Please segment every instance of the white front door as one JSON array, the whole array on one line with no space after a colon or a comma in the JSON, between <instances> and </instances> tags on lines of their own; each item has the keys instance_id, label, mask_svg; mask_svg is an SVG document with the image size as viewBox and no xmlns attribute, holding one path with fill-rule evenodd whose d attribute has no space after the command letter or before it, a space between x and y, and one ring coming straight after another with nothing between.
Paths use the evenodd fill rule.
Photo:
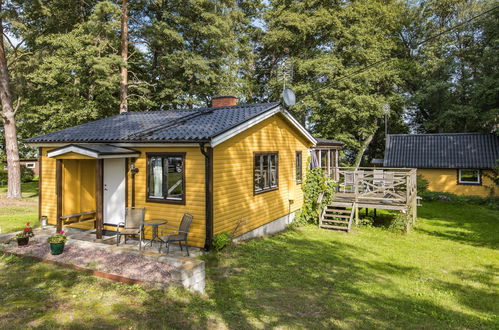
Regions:
<instances>
[{"instance_id":1,"label":"white front door","mask_svg":"<svg viewBox=\"0 0 499 330\"><path fill-rule=\"evenodd\" d=\"M104 159L104 175L103 210L104 208L103 220L104 224L116 225L120 222L123 222L125 217L125 159Z\"/></svg>"}]
</instances>

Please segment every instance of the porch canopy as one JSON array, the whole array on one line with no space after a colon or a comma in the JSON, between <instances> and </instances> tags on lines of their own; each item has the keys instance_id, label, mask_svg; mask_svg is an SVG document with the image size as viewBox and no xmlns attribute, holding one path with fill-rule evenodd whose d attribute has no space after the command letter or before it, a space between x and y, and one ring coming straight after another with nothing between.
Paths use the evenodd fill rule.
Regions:
<instances>
[{"instance_id":1,"label":"porch canopy","mask_svg":"<svg viewBox=\"0 0 499 330\"><path fill-rule=\"evenodd\" d=\"M47 156L56 160L56 189L57 205L56 210L57 230L62 230L63 221L69 221L76 218L78 222L95 218L96 235L98 239L102 238L104 211L104 202L107 196L107 201L121 201L125 206L126 196L126 179L127 163L124 159L140 157L140 152L132 149L102 143L70 144L48 151ZM106 190L105 173L109 173L109 182ZM113 207L108 205L107 208Z\"/></svg>"},{"instance_id":2,"label":"porch canopy","mask_svg":"<svg viewBox=\"0 0 499 330\"><path fill-rule=\"evenodd\" d=\"M47 157L62 159L66 158L73 159L95 159L118 158L128 158L140 156L140 152L132 149L114 146L109 144L70 144L52 150L47 153Z\"/></svg>"}]
</instances>

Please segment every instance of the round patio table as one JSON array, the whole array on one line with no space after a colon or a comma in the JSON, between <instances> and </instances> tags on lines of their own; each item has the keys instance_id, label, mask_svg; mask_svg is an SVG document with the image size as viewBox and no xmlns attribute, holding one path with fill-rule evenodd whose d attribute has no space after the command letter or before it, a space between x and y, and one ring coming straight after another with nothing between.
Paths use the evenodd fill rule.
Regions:
<instances>
[{"instance_id":1,"label":"round patio table","mask_svg":"<svg viewBox=\"0 0 499 330\"><path fill-rule=\"evenodd\" d=\"M159 236L158 234L159 230L159 226L164 225L168 223L168 221L164 219L151 219L147 220L144 220L144 226L151 226L152 228L152 235L149 243L151 247L155 239L156 240L163 241ZM147 246L147 245L148 244L144 245Z\"/></svg>"}]
</instances>

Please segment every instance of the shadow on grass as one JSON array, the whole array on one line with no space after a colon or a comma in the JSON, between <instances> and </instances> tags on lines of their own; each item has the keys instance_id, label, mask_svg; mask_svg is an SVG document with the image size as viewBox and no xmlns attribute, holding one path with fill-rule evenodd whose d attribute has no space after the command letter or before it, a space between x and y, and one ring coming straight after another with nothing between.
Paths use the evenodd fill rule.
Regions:
<instances>
[{"instance_id":1,"label":"shadow on grass","mask_svg":"<svg viewBox=\"0 0 499 330\"><path fill-rule=\"evenodd\" d=\"M449 204L445 203L426 202L424 206L418 209L419 216L428 220L428 225L420 226L416 226L416 231L429 235L451 240L475 246L485 247L495 249L499 249L499 212L481 206Z\"/></svg>"},{"instance_id":2,"label":"shadow on grass","mask_svg":"<svg viewBox=\"0 0 499 330\"><path fill-rule=\"evenodd\" d=\"M385 261L375 252L335 239L342 233L308 235L299 229L261 240L253 240L230 249L223 254L207 256L207 294L200 295L182 290L145 290L98 280L82 273L8 256L6 271L0 268L0 300L5 301L0 311L0 327L7 325L16 327L30 324L34 326L76 328L87 327L200 328L215 328L224 325L232 329L288 327L297 328L483 328L495 327L492 321L439 305L424 297L415 297L394 282L397 277L416 278L421 275L421 269ZM471 285L448 283L438 280L434 286L454 292L463 304L478 313L494 308L493 295ZM492 282L496 268L490 268L485 275L476 275L477 270L470 269L457 275L467 280ZM66 312L79 309L83 311L76 315ZM74 298L75 286L84 292L77 291L78 297ZM31 313L21 313L30 307ZM485 301L479 298L486 294Z\"/></svg>"},{"instance_id":3,"label":"shadow on grass","mask_svg":"<svg viewBox=\"0 0 499 330\"><path fill-rule=\"evenodd\" d=\"M375 254L348 244L331 241L313 241L293 235L286 235L263 242L251 242L235 250L236 259L246 261L227 268L210 268L209 279L212 285L209 289L209 296L215 300L217 309L231 328L244 328L256 322L265 327L326 327L345 326L349 327L420 328L442 326L454 326L466 324L472 327L483 325L478 318L444 308L422 299L410 298L392 282L392 276L414 276L419 273L419 269L386 262L367 262L356 257L362 254ZM371 291L372 283L386 288L386 293ZM466 294L482 294L481 289ZM467 289L473 291L473 286Z\"/></svg>"}]
</instances>

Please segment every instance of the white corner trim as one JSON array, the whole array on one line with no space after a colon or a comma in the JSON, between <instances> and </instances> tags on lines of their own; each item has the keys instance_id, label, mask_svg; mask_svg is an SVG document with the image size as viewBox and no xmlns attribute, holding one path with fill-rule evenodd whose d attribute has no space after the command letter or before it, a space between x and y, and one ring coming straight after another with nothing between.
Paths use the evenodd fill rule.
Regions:
<instances>
[{"instance_id":1,"label":"white corner trim","mask_svg":"<svg viewBox=\"0 0 499 330\"><path fill-rule=\"evenodd\" d=\"M279 106L260 115L237 126L213 138L211 143L211 147L214 147L228 140L238 134L244 131L273 116L278 113L282 113L292 126L296 128L314 145L317 143L316 139L309 133L306 130L293 116Z\"/></svg>"}]
</instances>

